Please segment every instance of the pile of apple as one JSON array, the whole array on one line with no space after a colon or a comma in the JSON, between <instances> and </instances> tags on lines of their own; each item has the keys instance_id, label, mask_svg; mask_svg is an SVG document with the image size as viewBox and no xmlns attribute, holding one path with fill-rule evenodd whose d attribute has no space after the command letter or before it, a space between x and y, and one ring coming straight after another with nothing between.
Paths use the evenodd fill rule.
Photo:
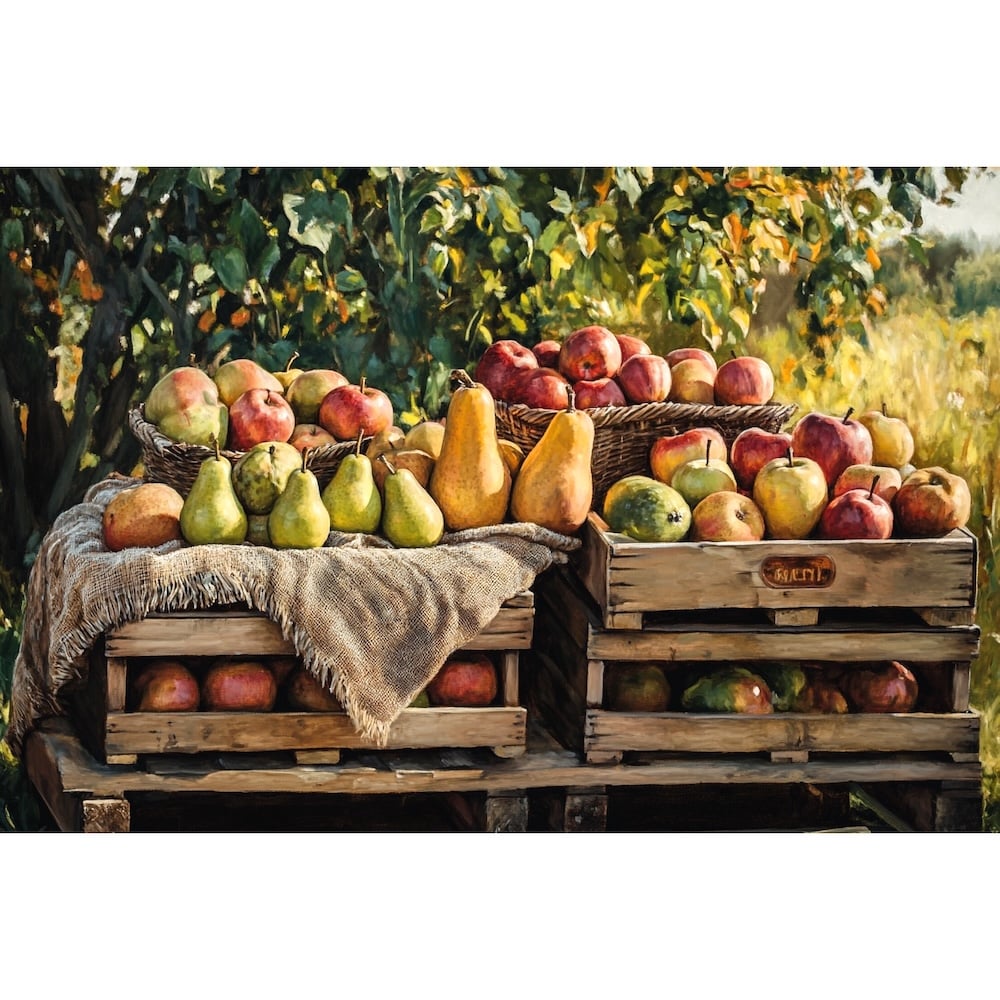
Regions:
<instances>
[{"instance_id":1,"label":"pile of apple","mask_svg":"<svg viewBox=\"0 0 1000 1000\"><path fill-rule=\"evenodd\" d=\"M275 708L304 712L344 712L341 703L296 657L272 656L259 658L222 657L209 661L202 670L177 658L163 657L146 659L129 684L129 708L142 712L272 712ZM498 674L493 660L485 652L470 651L451 654L437 673L413 701L410 707L485 707L493 703L498 693Z\"/></svg>"},{"instance_id":2,"label":"pile of apple","mask_svg":"<svg viewBox=\"0 0 1000 1000\"><path fill-rule=\"evenodd\" d=\"M649 453L651 476L628 476L613 484L606 495L603 514L611 528L643 541L754 541L768 538L885 539L891 537L937 537L964 526L970 517L971 497L966 479L940 467L916 468L911 464L914 448L913 436L904 419L888 415L884 406L852 418L853 409L841 416L816 412L806 413L790 431L773 432L754 427L743 430L729 446L717 429L703 426L655 440Z\"/></svg>"},{"instance_id":3,"label":"pile of apple","mask_svg":"<svg viewBox=\"0 0 1000 1000\"><path fill-rule=\"evenodd\" d=\"M236 359L222 363L212 377L196 366L182 366L171 370L154 385L144 406L144 417L172 441L211 447L216 440L221 448L243 452L262 442L288 442L300 450L356 440L360 432L367 438L393 424L392 402L384 391L364 383L354 384L335 369L289 369L271 373L250 359Z\"/></svg>"},{"instance_id":4,"label":"pile of apple","mask_svg":"<svg viewBox=\"0 0 1000 1000\"><path fill-rule=\"evenodd\" d=\"M602 325L591 325L572 331L563 341L545 340L530 348L510 339L493 342L482 355L473 374L476 380L489 388L495 399L542 409L567 409L569 386L575 392L575 406L580 409L661 402L731 405L758 405L770 402L774 391L774 375L765 360L750 356L733 357L719 366L710 352L696 347L678 348L663 356L653 353L646 342L634 336L614 333Z\"/></svg>"}]
</instances>

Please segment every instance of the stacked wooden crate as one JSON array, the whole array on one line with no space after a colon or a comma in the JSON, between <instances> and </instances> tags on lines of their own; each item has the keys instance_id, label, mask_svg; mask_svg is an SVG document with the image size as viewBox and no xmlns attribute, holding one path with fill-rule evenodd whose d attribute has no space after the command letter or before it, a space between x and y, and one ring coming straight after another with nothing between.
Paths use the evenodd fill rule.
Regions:
<instances>
[{"instance_id":1,"label":"stacked wooden crate","mask_svg":"<svg viewBox=\"0 0 1000 1000\"><path fill-rule=\"evenodd\" d=\"M584 527L583 549L572 570L552 570L537 582L536 652L539 666L531 698L555 734L592 764L639 763L651 755L710 760L731 755L734 768L746 767L767 781L761 758L777 768L788 764L806 781L834 761L841 779L851 780L851 762L865 763L856 776L870 780L875 763L879 782L935 780L960 795L979 794L979 717L969 706L970 665L978 651L979 631L974 623L977 542L968 531L955 531L942 538L871 541L765 541L757 543L639 543L612 531L594 512ZM838 664L845 668L893 659L909 666L919 681L920 699L914 712L833 714L778 712L770 714L706 713L675 710L659 712L620 712L607 707L604 670L613 662L659 661L673 677L678 667L710 669L723 664L753 665L783 661ZM787 767L778 780L790 780Z\"/></svg>"},{"instance_id":2,"label":"stacked wooden crate","mask_svg":"<svg viewBox=\"0 0 1000 1000\"><path fill-rule=\"evenodd\" d=\"M375 745L361 736L345 712L294 711L246 712L193 711L187 712L130 711L128 695L131 680L151 658L176 657L193 664L194 672L218 657L246 656L264 660L295 656L295 649L272 620L247 608L156 614L109 632L95 650L86 692L77 701L76 720L89 750L107 764L133 764L143 755L291 751L296 763L337 763L343 750L373 749ZM497 668L499 682L496 703L486 707L414 707L405 709L392 725L386 749L464 747L485 747L504 757L523 754L526 742L526 710L520 703L520 652L531 647L535 598L530 590L507 600L494 620L463 649L487 651Z\"/></svg>"}]
</instances>

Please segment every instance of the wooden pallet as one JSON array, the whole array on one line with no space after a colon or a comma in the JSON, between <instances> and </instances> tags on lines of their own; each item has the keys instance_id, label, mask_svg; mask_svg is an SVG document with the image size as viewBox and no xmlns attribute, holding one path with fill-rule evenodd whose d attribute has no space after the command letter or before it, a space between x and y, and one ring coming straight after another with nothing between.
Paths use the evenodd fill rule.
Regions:
<instances>
[{"instance_id":1,"label":"wooden pallet","mask_svg":"<svg viewBox=\"0 0 1000 1000\"><path fill-rule=\"evenodd\" d=\"M801 762L771 762L740 756L688 756L675 760L650 759L642 765L590 764L558 743L545 728L530 724L526 754L504 760L483 749L446 749L363 754L336 764L297 764L292 753L229 753L149 757L129 765L106 765L89 752L68 718L45 719L26 739L24 761L28 776L60 831L125 832L131 830L133 810L141 810L150 798L162 806L176 800L191 809L214 802L247 802L246 829L266 829L269 804L295 801L355 804L356 796L400 797L428 794L477 799L478 809L470 809L468 824L493 832L524 832L531 798L543 797L554 804L553 828L567 832L603 832L616 795L670 790L676 810L698 798L701 814L714 799L714 815L723 815L726 800L776 786L816 788L838 795L851 784L892 792L896 781L918 790L920 801L934 802L934 789L954 797L962 787L968 799L978 790L979 765L915 755L897 761L890 775L881 761L849 755ZM932 829L943 816L956 829L957 812L939 807L919 810L902 829ZM967 813L968 829L981 829L981 818ZM896 801L897 816L905 813L905 802ZM813 810L797 810L800 815L817 817ZM186 829L181 815L177 828Z\"/></svg>"},{"instance_id":2,"label":"wooden pallet","mask_svg":"<svg viewBox=\"0 0 1000 1000\"><path fill-rule=\"evenodd\" d=\"M968 708L970 661L978 652L979 630L974 625L931 628L923 623L885 621L880 625L804 627L714 625L691 621L641 630L606 629L598 608L572 573L557 567L536 581L537 613L531 703L564 745L583 754L589 763L621 762L627 754L655 753L675 755L758 754L774 763L802 763L828 755L863 755L880 762L888 780L903 780L912 754L935 756L962 765L979 760L979 716ZM921 699L914 713L837 715L790 713L764 714L610 711L604 705L604 671L607 662L656 660L671 666L766 661L778 659L848 663L898 659L921 670Z\"/></svg>"},{"instance_id":3,"label":"wooden pallet","mask_svg":"<svg viewBox=\"0 0 1000 1000\"><path fill-rule=\"evenodd\" d=\"M973 624L976 595L977 541L969 530L956 530L941 538L829 541L814 539L744 543L641 543L614 531L593 511L582 529L582 547L573 562L584 587L598 606L604 629L642 630L650 614L663 611L700 611L708 609L763 609L773 624L811 626L819 623L822 611L849 608L910 608L932 626Z\"/></svg>"},{"instance_id":4,"label":"wooden pallet","mask_svg":"<svg viewBox=\"0 0 1000 1000\"><path fill-rule=\"evenodd\" d=\"M142 712L126 710L130 674L148 657L211 658L221 656L294 657L295 649L273 621L252 610L228 609L153 615L110 632L95 650L86 689L74 705L74 716L90 750L108 764L133 765L139 755L293 751L301 763L337 763L342 751L371 750L374 745L360 736L345 712ZM500 704L481 708L406 708L393 724L385 749L452 747L489 747L500 757L524 753L527 712L520 702L520 653L531 646L534 611L533 594L528 590L505 603L494 620L463 649L489 651L499 666Z\"/></svg>"}]
</instances>

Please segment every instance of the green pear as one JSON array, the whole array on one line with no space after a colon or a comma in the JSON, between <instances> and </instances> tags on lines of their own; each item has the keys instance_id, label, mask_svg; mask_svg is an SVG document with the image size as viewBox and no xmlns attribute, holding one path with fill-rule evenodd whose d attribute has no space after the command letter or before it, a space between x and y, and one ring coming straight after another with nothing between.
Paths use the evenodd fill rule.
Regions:
<instances>
[{"instance_id":1,"label":"green pear","mask_svg":"<svg viewBox=\"0 0 1000 1000\"><path fill-rule=\"evenodd\" d=\"M309 450L305 449L301 456L301 467L290 475L286 486L275 502L268 516L267 528L272 546L279 549L304 549L322 547L327 540L330 530L330 517L324 504L315 474L306 467Z\"/></svg>"},{"instance_id":2,"label":"green pear","mask_svg":"<svg viewBox=\"0 0 1000 1000\"><path fill-rule=\"evenodd\" d=\"M202 461L194 482L183 503L180 515L181 534L189 544L240 544L246 539L248 528L247 516L233 488L231 462L220 453L218 439L214 439L215 456Z\"/></svg>"},{"instance_id":3,"label":"green pear","mask_svg":"<svg viewBox=\"0 0 1000 1000\"><path fill-rule=\"evenodd\" d=\"M301 465L301 453L291 443L276 441L266 441L253 446L237 460L233 467L233 482L236 493L248 514L267 514L287 484L289 477Z\"/></svg>"},{"instance_id":4,"label":"green pear","mask_svg":"<svg viewBox=\"0 0 1000 1000\"><path fill-rule=\"evenodd\" d=\"M344 456L334 475L321 494L323 502L328 512L332 528L339 531L372 534L378 529L382 513L382 501L374 476L371 460L361 452L363 432L358 437L355 453Z\"/></svg>"},{"instance_id":5,"label":"green pear","mask_svg":"<svg viewBox=\"0 0 1000 1000\"><path fill-rule=\"evenodd\" d=\"M409 468L396 470L386 455L382 454L377 459L387 465L389 472L384 484L383 508L381 530L385 537L396 546L404 548L433 546L439 542L444 532L444 517L440 508L429 492L423 488Z\"/></svg>"},{"instance_id":6,"label":"green pear","mask_svg":"<svg viewBox=\"0 0 1000 1000\"><path fill-rule=\"evenodd\" d=\"M248 522L247 541L254 545L271 547L271 543L267 525L268 519L268 514L248 514Z\"/></svg>"}]
</instances>

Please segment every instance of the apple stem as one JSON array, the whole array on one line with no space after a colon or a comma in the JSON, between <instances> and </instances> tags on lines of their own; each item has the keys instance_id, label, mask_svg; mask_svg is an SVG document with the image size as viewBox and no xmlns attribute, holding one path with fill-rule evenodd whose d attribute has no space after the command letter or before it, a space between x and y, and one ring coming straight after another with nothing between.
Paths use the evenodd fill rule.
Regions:
<instances>
[{"instance_id":1,"label":"apple stem","mask_svg":"<svg viewBox=\"0 0 1000 1000\"><path fill-rule=\"evenodd\" d=\"M788 463L789 467L793 467L793 450L791 446L786 450L786 454L788 459Z\"/></svg>"},{"instance_id":2,"label":"apple stem","mask_svg":"<svg viewBox=\"0 0 1000 1000\"><path fill-rule=\"evenodd\" d=\"M883 416L888 416L887 409L887 405L885 401L882 401L881 408L881 409Z\"/></svg>"},{"instance_id":3,"label":"apple stem","mask_svg":"<svg viewBox=\"0 0 1000 1000\"><path fill-rule=\"evenodd\" d=\"M359 386L362 392L364 392L366 387L366 376L361 374L359 381Z\"/></svg>"},{"instance_id":4,"label":"apple stem","mask_svg":"<svg viewBox=\"0 0 1000 1000\"><path fill-rule=\"evenodd\" d=\"M844 417L842 422L846 425L849 421L850 416L854 411L854 407L849 407Z\"/></svg>"},{"instance_id":5,"label":"apple stem","mask_svg":"<svg viewBox=\"0 0 1000 1000\"><path fill-rule=\"evenodd\" d=\"M395 474L396 470L391 462L388 458L385 453L379 453L378 460L384 463L388 469L390 474Z\"/></svg>"},{"instance_id":6,"label":"apple stem","mask_svg":"<svg viewBox=\"0 0 1000 1000\"><path fill-rule=\"evenodd\" d=\"M706 444L706 468L710 463L710 453L711 451L712 441L707 439Z\"/></svg>"},{"instance_id":7,"label":"apple stem","mask_svg":"<svg viewBox=\"0 0 1000 1000\"><path fill-rule=\"evenodd\" d=\"M872 497L875 492L875 490L880 479L880 475L874 476L869 494L869 499L872 499Z\"/></svg>"}]
</instances>

